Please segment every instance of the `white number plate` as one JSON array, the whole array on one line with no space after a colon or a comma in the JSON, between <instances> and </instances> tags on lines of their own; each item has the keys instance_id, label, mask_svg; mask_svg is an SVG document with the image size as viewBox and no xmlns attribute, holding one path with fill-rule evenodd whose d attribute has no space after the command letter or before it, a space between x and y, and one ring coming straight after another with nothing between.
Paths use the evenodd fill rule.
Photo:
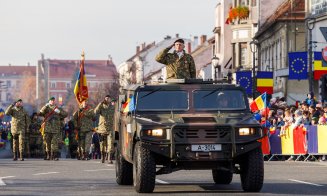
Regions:
<instances>
[{"instance_id":1,"label":"white number plate","mask_svg":"<svg viewBox=\"0 0 327 196\"><path fill-rule=\"evenodd\" d=\"M202 145L192 145L191 148L192 146L192 151L202 151L206 152L215 151L221 151L222 149L221 144L204 144Z\"/></svg>"}]
</instances>

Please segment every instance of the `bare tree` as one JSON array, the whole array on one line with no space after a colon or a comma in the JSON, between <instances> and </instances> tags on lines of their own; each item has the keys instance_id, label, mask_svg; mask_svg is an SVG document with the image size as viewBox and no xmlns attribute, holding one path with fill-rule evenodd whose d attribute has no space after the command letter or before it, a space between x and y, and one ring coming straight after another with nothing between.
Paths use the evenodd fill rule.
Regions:
<instances>
[{"instance_id":1,"label":"bare tree","mask_svg":"<svg viewBox=\"0 0 327 196\"><path fill-rule=\"evenodd\" d=\"M34 75L30 72L25 72L24 71L23 76L19 81L18 84L19 84L13 94L15 98L22 98L24 102L29 104L33 106L34 108L36 105L35 101L36 99L36 79Z\"/></svg>"}]
</instances>

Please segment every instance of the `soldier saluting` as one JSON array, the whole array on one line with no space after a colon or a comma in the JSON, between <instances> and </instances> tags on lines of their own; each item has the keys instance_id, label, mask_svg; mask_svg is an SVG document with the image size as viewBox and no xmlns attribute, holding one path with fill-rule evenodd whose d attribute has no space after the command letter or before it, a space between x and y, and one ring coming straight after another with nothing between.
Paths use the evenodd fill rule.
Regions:
<instances>
[{"instance_id":1,"label":"soldier saluting","mask_svg":"<svg viewBox=\"0 0 327 196\"><path fill-rule=\"evenodd\" d=\"M67 112L55 105L55 97L51 97L46 105L42 107L40 111L40 115L44 117L43 121L42 126L44 126L44 136L46 148L46 153L47 155L46 160L50 160L51 159L55 160L59 160L58 139L61 133L61 119L67 117Z\"/></svg>"},{"instance_id":2,"label":"soldier saluting","mask_svg":"<svg viewBox=\"0 0 327 196\"><path fill-rule=\"evenodd\" d=\"M107 95L102 102L98 104L96 108L94 109L94 113L99 116L99 123L96 132L99 133L100 137L100 147L102 162L103 164L105 161L105 159L109 157L110 160L109 163L112 164L111 156L108 155L108 152L113 154L114 146L114 136L113 123L114 107L111 103L111 99L110 95Z\"/></svg>"},{"instance_id":3,"label":"soldier saluting","mask_svg":"<svg viewBox=\"0 0 327 196\"><path fill-rule=\"evenodd\" d=\"M18 99L17 101L12 104L6 109L5 114L10 116L12 117L11 126L11 132L13 136L13 151L14 157L13 155L13 160L16 161L18 156L17 154L19 148L19 152L20 160L24 162L24 147L25 133L29 126L30 122L29 116L27 112L23 107L23 103L22 99Z\"/></svg>"},{"instance_id":4,"label":"soldier saluting","mask_svg":"<svg viewBox=\"0 0 327 196\"><path fill-rule=\"evenodd\" d=\"M196 69L194 61L192 56L191 55L186 53L184 49L185 48L183 39L177 39L172 45L165 49L160 52L156 57L156 61L160 63L165 64L166 66L167 79L183 79L196 78ZM169 53L170 49L174 47L174 49L175 49L173 53Z\"/></svg>"}]
</instances>

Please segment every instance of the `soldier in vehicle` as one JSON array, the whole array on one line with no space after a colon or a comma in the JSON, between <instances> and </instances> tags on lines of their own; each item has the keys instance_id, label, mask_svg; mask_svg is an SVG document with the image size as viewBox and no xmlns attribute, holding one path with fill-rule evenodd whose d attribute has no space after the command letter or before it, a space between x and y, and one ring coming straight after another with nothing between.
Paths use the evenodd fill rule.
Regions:
<instances>
[{"instance_id":1,"label":"soldier in vehicle","mask_svg":"<svg viewBox=\"0 0 327 196\"><path fill-rule=\"evenodd\" d=\"M167 48L166 48L159 53L156 57L156 61L158 62L166 65L167 79L183 79L196 78L196 69L194 61L192 56L191 55L186 53L184 49L185 48L183 39L177 39L172 45ZM169 53L170 49L174 47L174 49L175 49L173 53Z\"/></svg>"},{"instance_id":2,"label":"soldier in vehicle","mask_svg":"<svg viewBox=\"0 0 327 196\"><path fill-rule=\"evenodd\" d=\"M6 115L10 115L12 117L11 128L11 133L13 137L13 151L14 157L13 155L13 160L16 161L18 156L17 154L19 148L19 156L21 161L24 161L24 143L26 130L28 129L30 123L30 119L27 112L23 107L23 103L22 99L18 99L17 101L12 104L6 109L5 113Z\"/></svg>"},{"instance_id":3,"label":"soldier in vehicle","mask_svg":"<svg viewBox=\"0 0 327 196\"><path fill-rule=\"evenodd\" d=\"M40 115L44 117L43 123L45 123L44 126L44 136L46 147L46 151L47 155L46 160L59 160L59 156L58 141L59 135L61 136L62 127L61 122L63 118L67 117L67 112L60 108L55 104L55 98L51 97L46 105L42 107L40 111Z\"/></svg>"},{"instance_id":4,"label":"soldier in vehicle","mask_svg":"<svg viewBox=\"0 0 327 196\"><path fill-rule=\"evenodd\" d=\"M99 123L96 132L99 133L100 139L101 162L104 163L107 158L109 159L109 163L111 164L113 163L110 156L109 157L108 152L113 153L114 145L114 136L113 123L114 107L111 103L111 99L110 95L107 95L102 102L98 104L96 108L94 109L94 113L99 116Z\"/></svg>"},{"instance_id":5,"label":"soldier in vehicle","mask_svg":"<svg viewBox=\"0 0 327 196\"><path fill-rule=\"evenodd\" d=\"M73 114L73 120L75 129L77 129L78 135L78 148L77 152L79 152L78 157L83 160L89 160L88 153L88 152L90 148L92 137L93 121L95 117L94 111L90 106L89 108L88 101L84 100L81 105L81 108Z\"/></svg>"},{"instance_id":6,"label":"soldier in vehicle","mask_svg":"<svg viewBox=\"0 0 327 196\"><path fill-rule=\"evenodd\" d=\"M227 96L224 92L220 92L220 94L219 92L217 96L218 106L220 108L227 108L228 106L228 104L229 100Z\"/></svg>"}]
</instances>

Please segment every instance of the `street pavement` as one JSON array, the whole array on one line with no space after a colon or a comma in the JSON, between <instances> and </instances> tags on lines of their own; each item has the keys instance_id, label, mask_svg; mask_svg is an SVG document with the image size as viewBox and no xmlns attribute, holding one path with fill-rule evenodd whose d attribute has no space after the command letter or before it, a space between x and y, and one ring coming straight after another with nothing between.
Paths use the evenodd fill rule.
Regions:
<instances>
[{"instance_id":1,"label":"street pavement","mask_svg":"<svg viewBox=\"0 0 327 196\"><path fill-rule=\"evenodd\" d=\"M24 161L13 161L10 159L0 159L0 195L77 195L81 196L92 195L150 195L148 194L137 194L132 186L121 186L116 183L115 178L115 170L114 165L102 164L97 160L81 161L70 159L62 159L59 161L46 161L39 159L27 159ZM265 183L260 193L246 193L242 191L239 175L234 175L233 182L229 185L215 185L212 180L211 171L202 170L194 171L178 171L171 174L156 176L156 186L153 194L156 195L280 195L327 195L327 162L305 162L301 161L297 162L271 161L265 163Z\"/></svg>"}]
</instances>

